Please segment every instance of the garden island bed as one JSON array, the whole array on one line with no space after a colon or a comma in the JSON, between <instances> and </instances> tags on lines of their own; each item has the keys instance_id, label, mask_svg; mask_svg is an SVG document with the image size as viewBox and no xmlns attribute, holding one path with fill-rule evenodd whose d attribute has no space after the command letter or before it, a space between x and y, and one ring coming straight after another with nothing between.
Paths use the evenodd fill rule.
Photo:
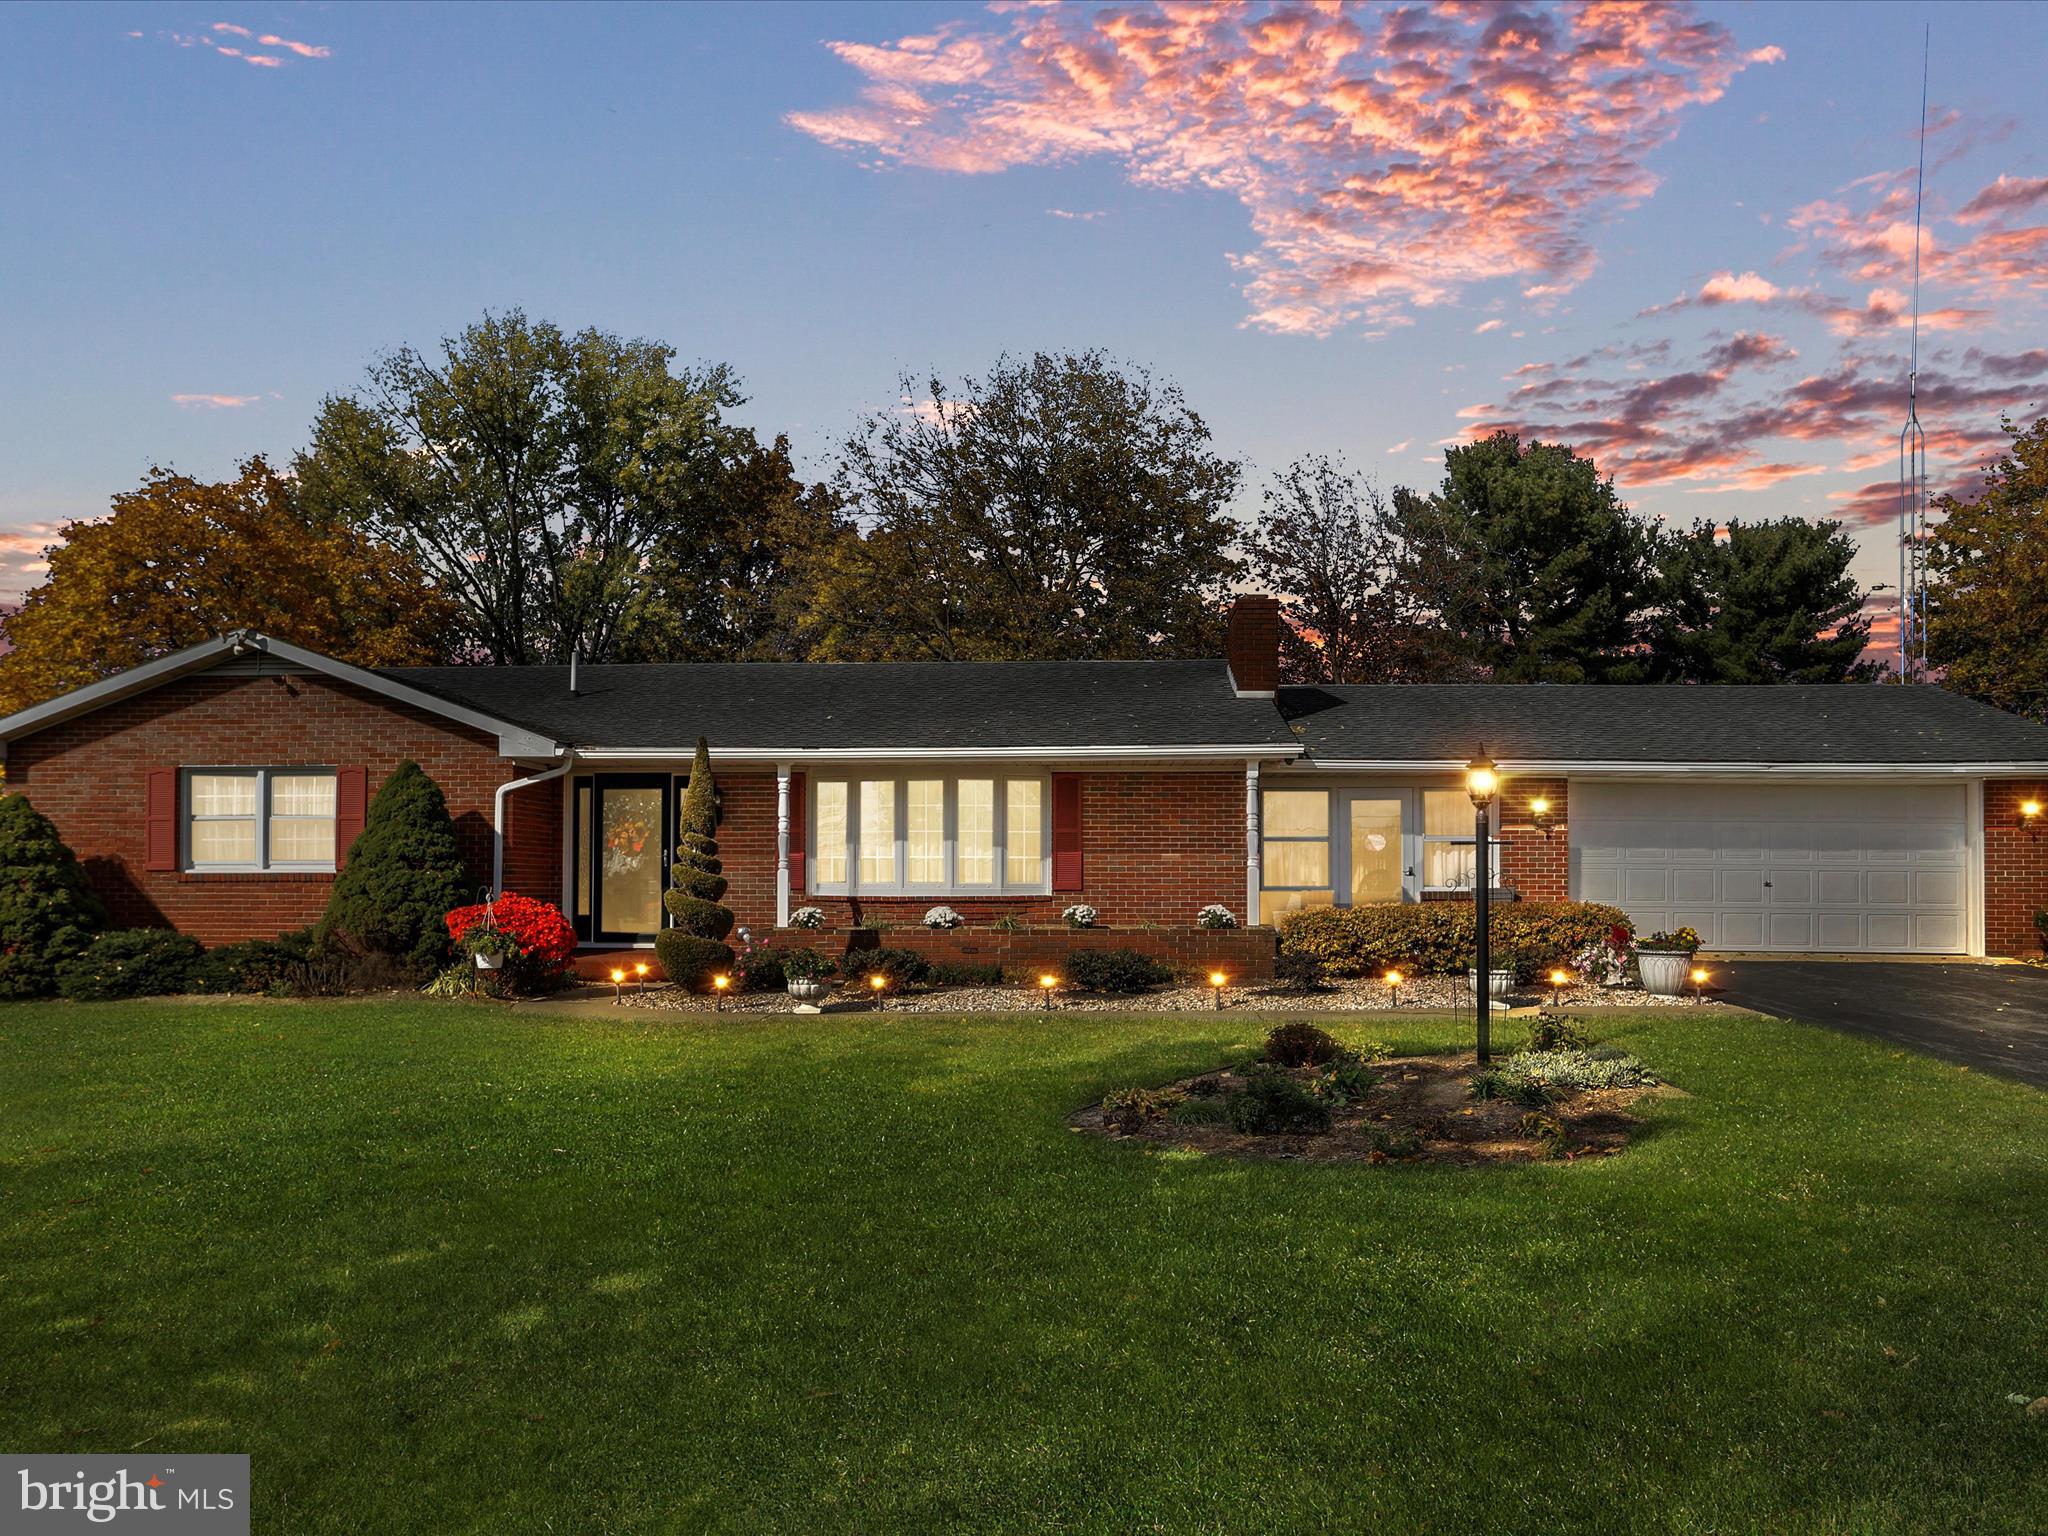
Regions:
<instances>
[{"instance_id":1,"label":"garden island bed","mask_svg":"<svg viewBox=\"0 0 2048 1536\"><path fill-rule=\"evenodd\" d=\"M1310 1023L1293 1021L1273 1030L1259 1059L1189 1076L1162 1086L1119 1089L1068 1117L1075 1131L1228 1157L1366 1163L1408 1162L1471 1165L1605 1157L1622 1150L1642 1124L1628 1110L1647 1096L1681 1096L1639 1060L1617 1049L1589 1046L1580 1018L1544 1013L1533 1022L1530 1049L1502 1056L1482 1068L1471 1054L1386 1056L1375 1047L1347 1048Z\"/></svg>"}]
</instances>

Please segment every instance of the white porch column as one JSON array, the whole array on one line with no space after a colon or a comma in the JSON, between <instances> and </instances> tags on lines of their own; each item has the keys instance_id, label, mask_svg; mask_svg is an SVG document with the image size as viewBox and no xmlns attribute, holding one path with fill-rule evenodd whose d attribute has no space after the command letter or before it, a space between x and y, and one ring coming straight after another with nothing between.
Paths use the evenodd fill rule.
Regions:
<instances>
[{"instance_id":1,"label":"white porch column","mask_svg":"<svg viewBox=\"0 0 2048 1536\"><path fill-rule=\"evenodd\" d=\"M1246 790L1245 813L1246 847L1246 927L1259 924L1262 891L1259 781L1260 771L1257 761L1247 761L1245 774Z\"/></svg>"},{"instance_id":2,"label":"white porch column","mask_svg":"<svg viewBox=\"0 0 2048 1536\"><path fill-rule=\"evenodd\" d=\"M790 764L777 763L777 798L776 927L787 928L790 916Z\"/></svg>"}]
</instances>

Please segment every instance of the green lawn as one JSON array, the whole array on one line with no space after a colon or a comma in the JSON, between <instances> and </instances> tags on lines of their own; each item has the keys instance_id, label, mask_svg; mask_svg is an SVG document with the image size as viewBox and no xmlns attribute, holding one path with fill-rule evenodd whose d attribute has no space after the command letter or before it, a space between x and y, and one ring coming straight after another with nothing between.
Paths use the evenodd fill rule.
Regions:
<instances>
[{"instance_id":1,"label":"green lawn","mask_svg":"<svg viewBox=\"0 0 2048 1536\"><path fill-rule=\"evenodd\" d=\"M1621 1016L1605 1029L1694 1095L1649 1106L1650 1134L1608 1162L1477 1170L1230 1164L1072 1135L1062 1117L1107 1088L1190 1073L1260 1036L1244 1016L720 1019L627 1012L591 1020L520 1016L482 1005L24 1005L0 1011L0 1447L252 1452L257 1530L431 1532L969 1529L1147 1531L2037 1531L2048 1502L2048 1428L2004 1399L2048 1392L2048 1095L1815 1029L1711 1012ZM1397 1018L1359 1026L1401 1050L1448 1046L1447 1023Z\"/></svg>"}]
</instances>

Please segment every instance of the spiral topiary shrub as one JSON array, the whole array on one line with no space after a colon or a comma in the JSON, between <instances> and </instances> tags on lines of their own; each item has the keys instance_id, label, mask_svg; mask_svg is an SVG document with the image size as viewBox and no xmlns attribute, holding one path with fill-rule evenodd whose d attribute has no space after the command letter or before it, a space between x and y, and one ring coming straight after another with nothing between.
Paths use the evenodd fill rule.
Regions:
<instances>
[{"instance_id":1,"label":"spiral topiary shrub","mask_svg":"<svg viewBox=\"0 0 2048 1536\"><path fill-rule=\"evenodd\" d=\"M734 914L721 903L729 884L723 875L717 838L718 807L707 742L700 737L681 811L681 825L671 879L672 888L663 898L677 931L721 943L734 927Z\"/></svg>"},{"instance_id":2,"label":"spiral topiary shrub","mask_svg":"<svg viewBox=\"0 0 2048 1536\"><path fill-rule=\"evenodd\" d=\"M83 952L107 919L106 911L89 884L84 871L49 819L34 809L22 793L0 793L0 998L45 996L55 988L59 966Z\"/></svg>"}]
</instances>

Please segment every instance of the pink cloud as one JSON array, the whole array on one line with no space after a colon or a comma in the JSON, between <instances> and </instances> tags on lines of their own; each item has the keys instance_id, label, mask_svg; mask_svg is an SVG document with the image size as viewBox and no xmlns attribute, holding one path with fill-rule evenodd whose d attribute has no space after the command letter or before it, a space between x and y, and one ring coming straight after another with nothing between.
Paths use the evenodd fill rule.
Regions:
<instances>
[{"instance_id":1,"label":"pink cloud","mask_svg":"<svg viewBox=\"0 0 2048 1536\"><path fill-rule=\"evenodd\" d=\"M1246 208L1255 243L1231 260L1242 278L1253 326L1319 336L1354 324L1385 329L1416 307L1448 303L1473 284L1510 278L1538 302L1569 292L1595 269L1593 236L1604 220L1655 191L1646 158L1674 135L1686 110L1717 100L1742 68L1783 57L1774 47L1742 53L1727 30L1683 5L1477 6L1282 9L1203 4L1115 8L1004 6L987 30L954 27L881 45L838 42L829 46L865 80L853 104L787 115L791 127L867 161L974 175L1109 156L1137 186L1218 191Z\"/></svg>"},{"instance_id":2,"label":"pink cloud","mask_svg":"<svg viewBox=\"0 0 2048 1536\"><path fill-rule=\"evenodd\" d=\"M174 393L168 398L178 407L190 409L231 409L245 407L258 401L262 397L258 395L239 395L212 393Z\"/></svg>"},{"instance_id":3,"label":"pink cloud","mask_svg":"<svg viewBox=\"0 0 2048 1536\"><path fill-rule=\"evenodd\" d=\"M1495 318L1483 322L1474 328L1473 335L1482 335L1503 328L1505 321Z\"/></svg>"},{"instance_id":4,"label":"pink cloud","mask_svg":"<svg viewBox=\"0 0 2048 1536\"><path fill-rule=\"evenodd\" d=\"M1697 297L1701 303L1710 305L1739 302L1766 303L1777 298L1783 290L1754 271L1746 271L1738 275L1725 271L1712 275L1702 286Z\"/></svg>"}]
</instances>

